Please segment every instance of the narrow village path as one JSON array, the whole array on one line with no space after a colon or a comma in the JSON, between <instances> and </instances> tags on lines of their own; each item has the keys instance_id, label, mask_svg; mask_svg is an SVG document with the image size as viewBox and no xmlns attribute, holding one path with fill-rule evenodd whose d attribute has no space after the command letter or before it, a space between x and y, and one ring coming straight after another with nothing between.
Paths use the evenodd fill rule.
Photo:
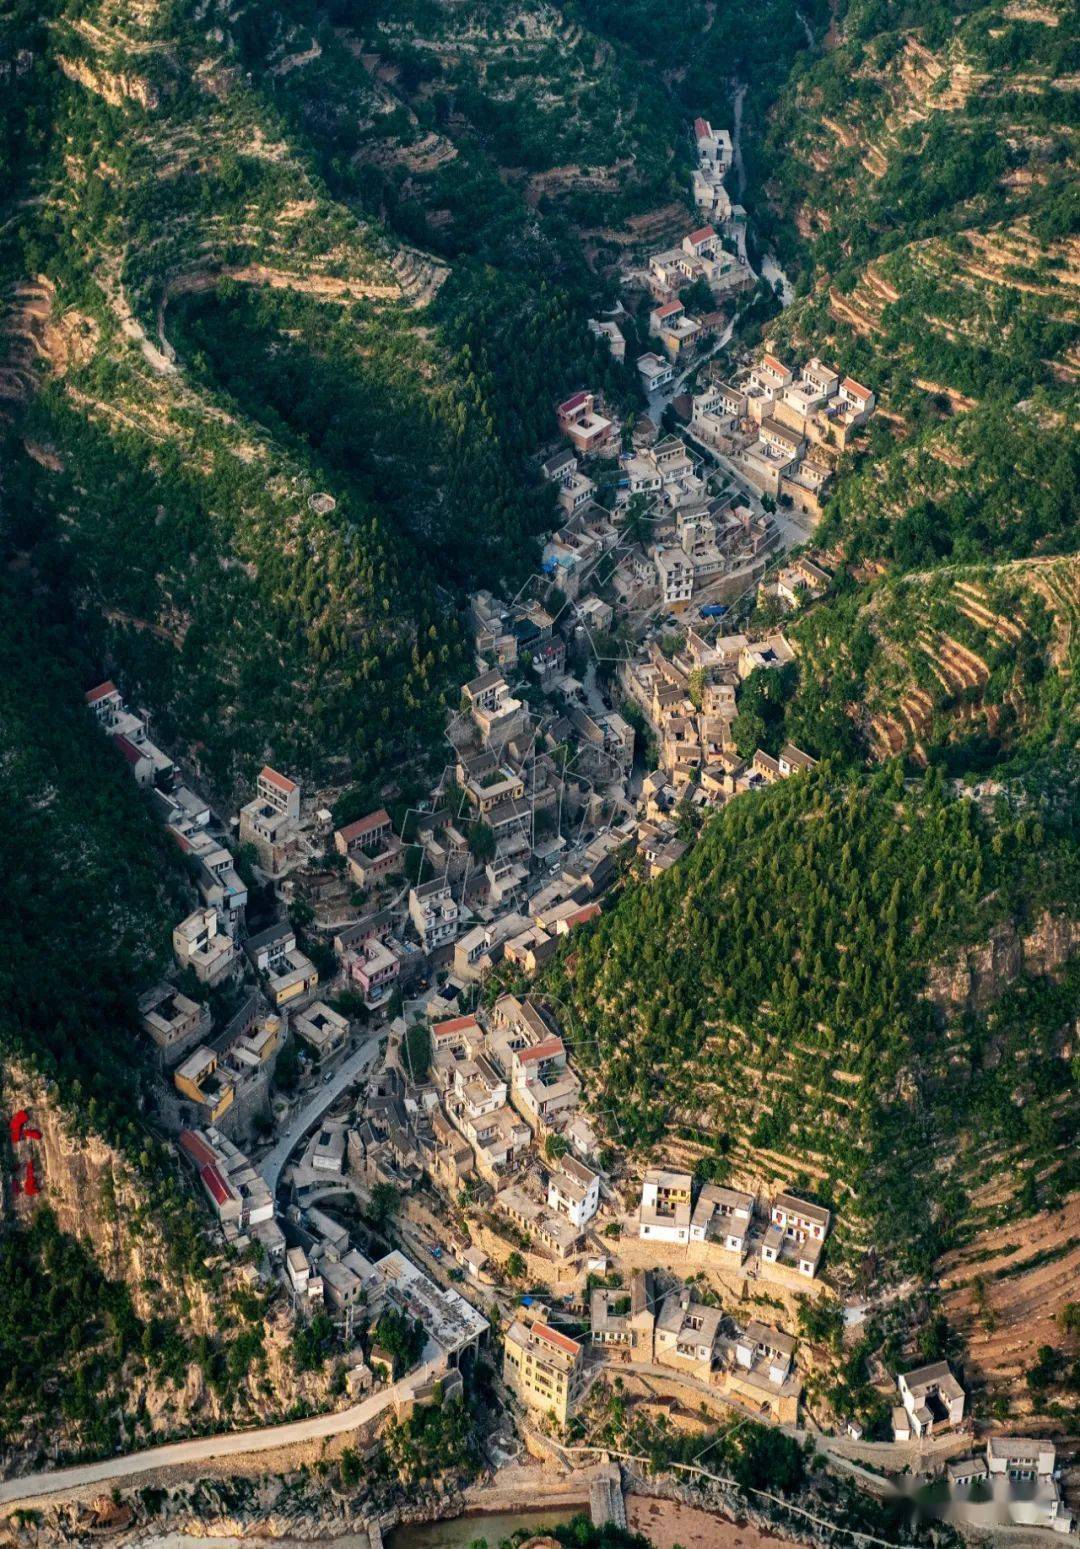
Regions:
<instances>
[{"instance_id":1,"label":"narrow village path","mask_svg":"<svg viewBox=\"0 0 1080 1549\"><path fill-rule=\"evenodd\" d=\"M24 1476L0 1483L0 1507L15 1506L51 1495L95 1486L171 1468L273 1450L347 1433L370 1423L390 1406L410 1396L443 1368L441 1360L429 1361L399 1381L343 1411L249 1431L236 1431L155 1447L87 1464Z\"/></svg>"},{"instance_id":2,"label":"narrow village path","mask_svg":"<svg viewBox=\"0 0 1080 1549\"><path fill-rule=\"evenodd\" d=\"M320 1086L284 1131L275 1145L258 1164L258 1171L274 1194L283 1170L296 1146L358 1077L370 1068L378 1053L379 1035L375 1034L364 1041L357 1050L344 1061L328 1084Z\"/></svg>"},{"instance_id":3,"label":"narrow village path","mask_svg":"<svg viewBox=\"0 0 1080 1549\"><path fill-rule=\"evenodd\" d=\"M741 132L743 104L747 89L745 84L737 83L733 95L732 120L732 168L736 178L737 202L742 202L745 184L745 178L741 146Z\"/></svg>"}]
</instances>

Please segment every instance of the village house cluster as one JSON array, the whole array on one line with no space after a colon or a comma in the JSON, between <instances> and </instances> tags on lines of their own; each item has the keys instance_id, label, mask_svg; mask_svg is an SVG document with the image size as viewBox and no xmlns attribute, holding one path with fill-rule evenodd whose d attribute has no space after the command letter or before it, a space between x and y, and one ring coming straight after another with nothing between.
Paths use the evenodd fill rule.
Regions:
<instances>
[{"instance_id":1,"label":"village house cluster","mask_svg":"<svg viewBox=\"0 0 1080 1549\"><path fill-rule=\"evenodd\" d=\"M668 386L675 366L693 356L708 337L718 318L710 311L698 317L688 312L679 294L691 287L706 291L714 303L753 287L757 280L745 257L745 211L731 200L724 182L733 162L733 146L728 131L714 129L706 119L697 118L693 130L697 164L692 175L692 196L707 223L687 232L678 243L650 255L645 278L653 304L649 316L649 332L660 348L638 356L637 369L647 394Z\"/></svg>"},{"instance_id":2,"label":"village house cluster","mask_svg":"<svg viewBox=\"0 0 1080 1549\"><path fill-rule=\"evenodd\" d=\"M808 1279L815 1278L831 1219L829 1210L787 1192L779 1192L763 1208L754 1194L711 1183L704 1184L694 1199L693 1180L689 1173L651 1166L643 1177L637 1230L642 1241L689 1249L702 1263L714 1258L721 1263L741 1267L752 1258L756 1271L768 1278L770 1270L787 1268Z\"/></svg>"},{"instance_id":3,"label":"village house cluster","mask_svg":"<svg viewBox=\"0 0 1080 1549\"><path fill-rule=\"evenodd\" d=\"M816 764L816 759L789 743L774 756L760 748L747 760L736 751L732 730L737 715L740 686L755 672L777 670L793 660L794 652L781 631L755 641L743 634L706 636L689 627L680 648L670 658L654 640L619 666L619 683L628 702L636 706L655 739L659 757L658 767L645 777L642 788L642 817L637 834L638 847L650 876L666 868L679 853L673 827L675 808L685 800L694 809L712 809L743 793L764 788Z\"/></svg>"},{"instance_id":4,"label":"village house cluster","mask_svg":"<svg viewBox=\"0 0 1080 1549\"><path fill-rule=\"evenodd\" d=\"M876 407L875 393L849 377L844 377L814 357L796 372L769 349L757 361L727 380L713 380L693 396L688 432L694 440L729 459L740 479L756 491L814 520L821 515L823 499L841 453L848 448L855 433L869 421Z\"/></svg>"},{"instance_id":5,"label":"village house cluster","mask_svg":"<svg viewBox=\"0 0 1080 1549\"><path fill-rule=\"evenodd\" d=\"M692 1287L675 1281L662 1292L652 1271L635 1270L626 1289L593 1288L588 1299L588 1338L574 1339L552 1326L550 1310L540 1304L521 1310L505 1336L503 1374L507 1387L535 1415L563 1426L579 1407L598 1373L624 1363L681 1374L770 1415L780 1423L795 1423L803 1384L794 1370L795 1338L754 1318L741 1326L716 1303L699 1299Z\"/></svg>"},{"instance_id":6,"label":"village house cluster","mask_svg":"<svg viewBox=\"0 0 1080 1549\"><path fill-rule=\"evenodd\" d=\"M610 1366L660 1368L783 1424L797 1422L802 1386L795 1335L780 1327L794 1297L816 1297L831 1212L785 1188L699 1182L675 1163L646 1168L639 1197L624 1193L601 1138L597 1096L584 1089L555 1006L525 988L575 931L586 935L626 866L652 879L679 862L704 812L814 768L815 758L790 743L741 757L732 733L747 680L790 667L796 656L779 617L826 594L833 578L817 556L784 553L801 538L784 513L815 517L837 459L874 411L874 394L814 359L796 371L770 350L726 379L698 353L722 315L683 304L681 291L722 301L756 283L745 258L744 215L726 191L732 139L698 119L693 194L703 224L643 260L638 326L621 307L588 325L620 363L647 320L651 346L635 363L651 409L626 426L601 394L583 386L555 407L558 436L537 461L559 524L543 544L540 574L509 601L480 589L462 614L473 657L454 698L443 770L421 794L395 771L359 810L341 791L305 792L295 775L265 764L232 820L215 816L108 681L86 700L190 865L192 905L172 929L173 968L139 997L139 1020L160 1069L159 1107L226 1243L246 1258L245 1271L284 1289L299 1320L326 1312L342 1338L349 1397L393 1381L401 1361L378 1337L389 1313L423 1329L422 1354L446 1381L488 1341L489 1323L454 1282L493 1302L507 1281L547 1288L514 1308L502 1347L502 1381L534 1420L562 1425L582 1406L596 1373ZM964 1391L947 1365L901 1375L894 1434L916 1440L964 1417ZM375 1256L372 1238L341 1223L362 1218L381 1188L401 1202L401 1248ZM771 608L769 627L724 633L729 605L753 596ZM726 1313L714 1283L757 1287L766 1317ZM365 1079L350 1088L337 1072L371 1048ZM284 1052L299 1066L292 1093L274 1087ZM509 993L479 993L497 968ZM705 377L704 388L687 398L673 384ZM675 398L660 427L659 403L669 387ZM656 752L634 773L644 741ZM268 1161L282 1135L283 1167Z\"/></svg>"}]
</instances>

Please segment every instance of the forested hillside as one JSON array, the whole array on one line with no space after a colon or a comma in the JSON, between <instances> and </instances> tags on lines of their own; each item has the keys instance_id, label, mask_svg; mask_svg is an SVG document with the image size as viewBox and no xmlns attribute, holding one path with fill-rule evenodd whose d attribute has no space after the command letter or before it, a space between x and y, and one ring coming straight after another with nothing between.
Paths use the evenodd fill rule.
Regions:
<instances>
[{"instance_id":1,"label":"forested hillside","mask_svg":"<svg viewBox=\"0 0 1080 1549\"><path fill-rule=\"evenodd\" d=\"M1 843L14 907L5 916L1 1055L40 1072L59 1108L140 1152L140 1081L130 1058L134 994L157 969L185 891L140 800L81 712L81 690L109 671L213 796L231 804L265 757L296 774L371 791L441 760L445 711L471 667L456 608L475 585L518 588L557 512L532 457L554 434L553 403L586 381L630 408L638 388L585 328L609 292L609 261L686 229L689 117L742 126L743 158L731 180L752 210L751 255L769 240L796 282L797 301L767 326L780 351L821 355L874 388L880 405L863 447L846 461L814 543L835 581L788 629L798 655L777 702L745 692L740 732L775 752L787 737L825 761L815 774L737 800L661 882L627 889L599 925L574 937L548 978L609 1135L631 1148L679 1152L716 1177L731 1171L799 1184L840 1211L832 1268L869 1282L879 1267L925 1275L945 1254L962 1293L990 1230L1055 1213L1076 1188L1077 768L1080 206L1077 196L1077 8L1066 0L768 0L753 9L713 1L289 0L228 6L221 0L18 0L0 23L0 342L3 754L15 807ZM25 1251L86 1291L69 1342L109 1330L116 1360L70 1368L70 1444L104 1445L88 1394L138 1365L179 1383L192 1353L42 1227ZM247 1402L266 1365L251 1308L235 1310L235 1355L209 1342L194 1353L222 1411Z\"/></svg>"},{"instance_id":2,"label":"forested hillside","mask_svg":"<svg viewBox=\"0 0 1080 1549\"><path fill-rule=\"evenodd\" d=\"M954 1244L968 1214L966 1193L991 1167L1009 1169L1016 1213L1034 1175L1039 1198L1060 1197L1079 1182L1069 1140L1080 1117L1066 1031L1078 984L1075 964L1055 979L1080 937L1074 832L1021 810L949 796L936 772L909 784L896 763L865 782L846 781L830 766L737 802L719 816L681 866L651 885L633 887L552 978L554 991L568 997L576 1054L590 1071L612 1136L630 1145L655 1144L673 1130L713 1160L717 1171L757 1169L778 1180L798 1174L843 1215L838 1241L851 1268L872 1248L902 1267L928 1269L942 1247ZM960 976L955 995L950 967L973 959L1000 930L1026 941L1019 970Z\"/></svg>"},{"instance_id":3,"label":"forested hillside","mask_svg":"<svg viewBox=\"0 0 1080 1549\"><path fill-rule=\"evenodd\" d=\"M935 770L911 782L895 762L869 778L851 779L829 763L760 794L739 797L712 822L689 856L656 882L629 885L616 905L545 974L544 986L587 1081L601 1128L617 1148L693 1169L698 1177L771 1190L790 1186L838 1213L826 1251L833 1284L862 1291L906 1278L907 1287L930 1281L950 1252L948 1317L971 1340L972 1371L1007 1408L1071 1293L1080 1101L1075 1044L1080 922L1075 825L1017 802L953 796ZM874 1392L841 1401L877 1423ZM865 1358L883 1339L882 1331L852 1359L865 1384ZM979 1264L992 1260L998 1275L980 1279ZM1047 1385L1037 1394L1037 1408L1056 1397Z\"/></svg>"},{"instance_id":4,"label":"forested hillside","mask_svg":"<svg viewBox=\"0 0 1080 1549\"><path fill-rule=\"evenodd\" d=\"M7 198L22 196L0 251L8 303L0 381L14 431L7 537L17 549L63 543L91 652L154 710L163 741L192 751L216 789L231 793L265 755L299 772L366 781L439 745L445 692L466 666L452 606L464 585L517 583L535 566L535 539L554 524L554 500L525 462L553 429L552 403L585 378L627 391L585 328L588 269L560 219L538 221L523 191L501 182L493 158L464 146L439 181L392 190L371 173L386 140L404 155L415 138L410 109L382 83L366 41L329 14L260 7L213 18L188 6L57 5L47 18L23 6L7 33L15 87L5 102ZM592 61L628 138L609 149L628 166L636 154L626 66L611 50L583 49L575 77ZM570 61L555 13L545 13L518 66L532 86ZM665 170L671 163L677 116L642 102L640 132ZM411 58L398 18L384 43ZM443 49L443 20L431 13L432 49ZM461 93L484 120L479 83ZM469 215L457 230L443 194ZM380 40L389 24L364 16Z\"/></svg>"},{"instance_id":5,"label":"forested hillside","mask_svg":"<svg viewBox=\"0 0 1080 1549\"><path fill-rule=\"evenodd\" d=\"M843 595L798 629L804 662L787 729L816 750L880 759L901 752L964 774L1060 759L1075 747L1078 725L1074 686L1078 582L1077 549L1080 209L1077 194L1077 17L1074 5L871 5L855 0L827 33L818 58L801 58L756 147L751 166L773 238L800 268L803 299L776 324L777 339L827 354L857 378L873 382L884 404L860 467L842 481L816 538L842 569Z\"/></svg>"}]
</instances>

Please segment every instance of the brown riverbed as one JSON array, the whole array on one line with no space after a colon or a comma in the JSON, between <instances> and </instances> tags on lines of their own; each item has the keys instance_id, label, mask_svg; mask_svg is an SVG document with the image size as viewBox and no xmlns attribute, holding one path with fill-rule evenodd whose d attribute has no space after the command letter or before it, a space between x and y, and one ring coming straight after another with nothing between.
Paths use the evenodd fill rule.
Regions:
<instances>
[{"instance_id":1,"label":"brown riverbed","mask_svg":"<svg viewBox=\"0 0 1080 1549\"><path fill-rule=\"evenodd\" d=\"M751 1524L713 1515L703 1510L672 1501L630 1494L626 1500L627 1523L630 1528L645 1535L656 1549L749 1549L792 1549L792 1542L763 1532Z\"/></svg>"}]
</instances>

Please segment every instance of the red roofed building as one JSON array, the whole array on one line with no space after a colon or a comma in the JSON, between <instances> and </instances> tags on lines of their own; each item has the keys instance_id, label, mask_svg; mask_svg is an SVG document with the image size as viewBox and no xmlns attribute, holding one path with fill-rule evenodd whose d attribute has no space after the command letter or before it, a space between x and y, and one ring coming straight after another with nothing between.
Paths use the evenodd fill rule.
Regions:
<instances>
[{"instance_id":1,"label":"red roofed building","mask_svg":"<svg viewBox=\"0 0 1080 1549\"><path fill-rule=\"evenodd\" d=\"M868 418L873 412L876 406L876 399L873 392L850 377L846 377L841 380L837 395L857 413Z\"/></svg>"},{"instance_id":2,"label":"red roofed building","mask_svg":"<svg viewBox=\"0 0 1080 1549\"><path fill-rule=\"evenodd\" d=\"M573 1357L579 1356L583 1347L578 1342L541 1321L535 1321L532 1326L532 1332L535 1337L545 1340L556 1348Z\"/></svg>"},{"instance_id":3,"label":"red roofed building","mask_svg":"<svg viewBox=\"0 0 1080 1549\"><path fill-rule=\"evenodd\" d=\"M518 1051L518 1060L523 1065L529 1065L539 1062L543 1062L565 1055L564 1045L559 1037L553 1035L547 1040Z\"/></svg>"},{"instance_id":4,"label":"red roofed building","mask_svg":"<svg viewBox=\"0 0 1080 1549\"><path fill-rule=\"evenodd\" d=\"M527 1324L516 1320L507 1332L504 1344L503 1378L509 1388L530 1408L543 1415L552 1415L558 1424L564 1425L582 1394L584 1383L584 1359L582 1345L539 1320Z\"/></svg>"},{"instance_id":5,"label":"red roofed building","mask_svg":"<svg viewBox=\"0 0 1080 1549\"><path fill-rule=\"evenodd\" d=\"M748 410L751 417L758 420L769 412L768 400L777 398L793 381L793 372L776 356L767 352L750 369L748 379L753 392L747 389Z\"/></svg>"},{"instance_id":6,"label":"red roofed building","mask_svg":"<svg viewBox=\"0 0 1080 1549\"><path fill-rule=\"evenodd\" d=\"M592 902L564 918L557 921L555 925L555 931L557 935L564 935L576 927L586 923L599 916L602 908L598 902Z\"/></svg>"},{"instance_id":7,"label":"red roofed building","mask_svg":"<svg viewBox=\"0 0 1080 1549\"><path fill-rule=\"evenodd\" d=\"M712 225L707 225L688 234L683 240L683 246L685 250L695 252L715 246L717 238L716 231Z\"/></svg>"},{"instance_id":8,"label":"red roofed building","mask_svg":"<svg viewBox=\"0 0 1080 1549\"><path fill-rule=\"evenodd\" d=\"M573 395L558 406L556 413L560 430L581 456L602 456L617 446L617 426L610 420L596 412L595 395L587 390Z\"/></svg>"},{"instance_id":9,"label":"red roofed building","mask_svg":"<svg viewBox=\"0 0 1080 1549\"><path fill-rule=\"evenodd\" d=\"M696 140L711 139L713 133L710 122L702 117L697 117L694 121L694 134Z\"/></svg>"},{"instance_id":10,"label":"red roofed building","mask_svg":"<svg viewBox=\"0 0 1080 1549\"><path fill-rule=\"evenodd\" d=\"M211 1163L200 1168L200 1177L207 1191L218 1210L219 1214L232 1202L234 1197L216 1164ZM239 1202L237 1201L237 1213L239 1213Z\"/></svg>"},{"instance_id":11,"label":"red roofed building","mask_svg":"<svg viewBox=\"0 0 1080 1549\"><path fill-rule=\"evenodd\" d=\"M511 1058L511 1073L513 1089L518 1090L534 1082L544 1082L566 1066L566 1056L564 1044L558 1036L552 1035L544 1040L514 1051Z\"/></svg>"},{"instance_id":12,"label":"red roofed building","mask_svg":"<svg viewBox=\"0 0 1080 1549\"><path fill-rule=\"evenodd\" d=\"M190 1130L183 1130L180 1135L179 1140L180 1147L185 1153L200 1169L205 1166L214 1165L216 1161L216 1154L197 1132Z\"/></svg>"},{"instance_id":13,"label":"red roofed building","mask_svg":"<svg viewBox=\"0 0 1080 1549\"><path fill-rule=\"evenodd\" d=\"M469 1037L482 1038L483 1032L475 1016L469 1014L442 1021L432 1026L431 1031L433 1047L450 1046Z\"/></svg>"},{"instance_id":14,"label":"red roofed building","mask_svg":"<svg viewBox=\"0 0 1080 1549\"><path fill-rule=\"evenodd\" d=\"M124 735L117 733L112 736L113 744L129 766L137 785L144 787L151 785L154 779L154 764L151 758Z\"/></svg>"},{"instance_id":15,"label":"red roofed building","mask_svg":"<svg viewBox=\"0 0 1080 1549\"><path fill-rule=\"evenodd\" d=\"M124 708L122 695L113 681L107 680L84 694L84 701L100 724L106 727L112 725L121 714Z\"/></svg>"},{"instance_id":16,"label":"red roofed building","mask_svg":"<svg viewBox=\"0 0 1080 1549\"><path fill-rule=\"evenodd\" d=\"M280 814L298 820L300 813L300 788L298 784L269 766L264 766L257 779L257 788L258 798L265 802Z\"/></svg>"},{"instance_id":17,"label":"red roofed building","mask_svg":"<svg viewBox=\"0 0 1080 1549\"><path fill-rule=\"evenodd\" d=\"M594 405L594 395L584 390L573 395L558 406L557 415L561 423L565 420L571 420L581 413L590 411Z\"/></svg>"},{"instance_id":18,"label":"red roofed building","mask_svg":"<svg viewBox=\"0 0 1080 1549\"><path fill-rule=\"evenodd\" d=\"M391 833L391 819L385 809L379 809L335 831L334 844L339 854L345 855L356 849L370 850Z\"/></svg>"},{"instance_id":19,"label":"red roofed building","mask_svg":"<svg viewBox=\"0 0 1080 1549\"><path fill-rule=\"evenodd\" d=\"M691 348L700 333L700 323L687 315L681 301L673 299L651 309L649 320L651 332L659 338L666 354L670 360L677 360L682 352Z\"/></svg>"},{"instance_id":20,"label":"red roofed building","mask_svg":"<svg viewBox=\"0 0 1080 1549\"><path fill-rule=\"evenodd\" d=\"M398 868L404 860L404 851L400 839L393 834L390 817L386 809L379 809L335 832L334 843L338 853L347 857L350 875L358 887L365 888L380 877Z\"/></svg>"}]
</instances>

